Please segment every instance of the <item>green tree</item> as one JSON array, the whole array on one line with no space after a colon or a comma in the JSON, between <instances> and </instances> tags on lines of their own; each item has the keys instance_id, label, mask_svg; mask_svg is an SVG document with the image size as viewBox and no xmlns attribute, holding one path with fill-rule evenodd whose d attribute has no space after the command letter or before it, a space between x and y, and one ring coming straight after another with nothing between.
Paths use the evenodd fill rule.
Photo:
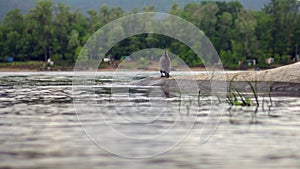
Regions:
<instances>
[{"instance_id":1,"label":"green tree","mask_svg":"<svg viewBox=\"0 0 300 169\"><path fill-rule=\"evenodd\" d=\"M20 10L19 9L15 9L7 13L7 14L4 20L3 27L3 32L4 36L3 38L4 42L3 55L13 56L16 60L23 60L22 56L24 53L23 48L24 38L23 40L24 28L24 18Z\"/></svg>"},{"instance_id":2,"label":"green tree","mask_svg":"<svg viewBox=\"0 0 300 169\"><path fill-rule=\"evenodd\" d=\"M51 1L37 1L36 6L35 8L30 10L30 19L32 20L33 24L33 34L40 47L41 47L43 51L43 55L45 62L51 55L51 43L53 31L53 2Z\"/></svg>"},{"instance_id":3,"label":"green tree","mask_svg":"<svg viewBox=\"0 0 300 169\"><path fill-rule=\"evenodd\" d=\"M243 52L240 54L246 59L242 59L242 60L246 60L248 58L254 58L254 51L256 48L257 43L257 39L255 35L255 31L257 26L257 22L255 18L254 17L253 13L251 10L247 11L245 10L241 10L239 14L237 19L235 21L236 26L237 26L240 37L239 42L242 44L243 48Z\"/></svg>"},{"instance_id":4,"label":"green tree","mask_svg":"<svg viewBox=\"0 0 300 169\"><path fill-rule=\"evenodd\" d=\"M144 6L142 10L144 12L156 12L155 6L153 5L149 6Z\"/></svg>"},{"instance_id":5,"label":"green tree","mask_svg":"<svg viewBox=\"0 0 300 169\"><path fill-rule=\"evenodd\" d=\"M125 15L123 14L125 14L123 9L119 7L115 8L111 8L109 12L109 21L108 22L115 20L123 16Z\"/></svg>"},{"instance_id":6,"label":"green tree","mask_svg":"<svg viewBox=\"0 0 300 169\"><path fill-rule=\"evenodd\" d=\"M218 39L217 43L215 43L216 46L219 51L222 50L230 50L231 48L231 41L234 35L233 24L234 24L232 15L228 12L224 12L221 16L220 14L217 25L217 30L216 35Z\"/></svg>"},{"instance_id":7,"label":"green tree","mask_svg":"<svg viewBox=\"0 0 300 169\"><path fill-rule=\"evenodd\" d=\"M78 10L73 13L70 14L72 15L71 17L74 22L72 22L70 27L75 30L79 33L80 44L82 47L84 43L85 44L88 39L89 35L88 30L88 25L89 25L88 21L85 16L81 13L82 12Z\"/></svg>"},{"instance_id":8,"label":"green tree","mask_svg":"<svg viewBox=\"0 0 300 169\"><path fill-rule=\"evenodd\" d=\"M95 32L99 27L100 24L97 16L97 12L93 9L89 9L87 12L89 16L88 18L89 22L89 26L88 30L89 28L89 33L91 34Z\"/></svg>"},{"instance_id":9,"label":"green tree","mask_svg":"<svg viewBox=\"0 0 300 169\"><path fill-rule=\"evenodd\" d=\"M274 57L276 62L280 64L285 64L289 62L291 56L295 57L297 52L300 53L296 46L300 46L300 22L299 7L300 3L296 0L271 0L262 11L257 11L245 10L240 2L236 1L224 2L217 2L207 1L199 3L191 3L182 8L175 1L169 11L169 13L186 19L202 30L210 39L219 53L225 66L231 68L238 68L238 62L251 58L259 61L260 66L264 66L264 60L269 57ZM137 8L130 12L125 12L122 8L116 7L112 8L105 5L101 6L99 10L88 10L85 17L80 10L73 11L67 6L61 3L55 4L49 0L44 1L38 0L34 8L30 10L28 14L23 15L19 10L9 11L0 26L0 61L4 61L6 56L12 56L17 60L46 60L51 57L62 63L69 63L74 62L80 51L92 34L109 22L129 14L138 12ZM109 29L106 39L91 38L90 49L84 48L83 50L86 55L86 59L95 60L100 55L104 55L99 48L101 42L105 42L111 45L116 45L107 53L118 59L124 55L129 55L136 51L146 48L163 48L168 47L172 53L179 55L188 65L194 66L203 64L189 47L174 38L187 33L183 25L178 25L179 29L172 26L175 21L166 19L165 29L169 31L171 37L154 34L143 34L130 37L116 44L111 44L116 36L121 36L126 33L123 26ZM151 6L144 6L143 12L152 12L157 11L153 5ZM145 28L152 30L158 27L146 21ZM202 47L201 42L193 47ZM147 21L154 18L151 17L143 19ZM124 23L121 25L129 25L129 23ZM137 29L132 25L132 29Z\"/></svg>"},{"instance_id":10,"label":"green tree","mask_svg":"<svg viewBox=\"0 0 300 169\"><path fill-rule=\"evenodd\" d=\"M217 14L219 10L217 5L216 4L212 2L208 2L208 3L199 4L195 3L187 4L184 8L184 16L186 16L188 20L198 27L200 29L205 32L205 33L210 39L213 43L214 43L216 39L215 34L216 36L216 29L217 19L216 14Z\"/></svg>"},{"instance_id":11,"label":"green tree","mask_svg":"<svg viewBox=\"0 0 300 169\"><path fill-rule=\"evenodd\" d=\"M243 9L244 9L243 5L238 1L231 1L227 3L227 9L230 14L231 12L232 17L233 15L233 20L237 19L239 12Z\"/></svg>"},{"instance_id":12,"label":"green tree","mask_svg":"<svg viewBox=\"0 0 300 169\"><path fill-rule=\"evenodd\" d=\"M104 26L105 24L109 23L110 19L110 9L107 5L103 5L103 7L102 5L98 14L98 17L101 18L101 22L102 22L100 26Z\"/></svg>"},{"instance_id":13,"label":"green tree","mask_svg":"<svg viewBox=\"0 0 300 169\"><path fill-rule=\"evenodd\" d=\"M267 51L271 50L272 34L272 19L270 15L265 13L261 11L255 13L255 17L257 21L256 34L257 37L259 41L259 49L264 50L262 51Z\"/></svg>"},{"instance_id":14,"label":"green tree","mask_svg":"<svg viewBox=\"0 0 300 169\"><path fill-rule=\"evenodd\" d=\"M53 52L60 55L62 60L65 59L66 54L72 51L65 50L69 48L68 47L69 35L71 32L72 27L71 26L75 20L73 19L70 11L70 7L65 5L61 3L59 3L57 7L54 8L55 12L55 14L53 24L53 30L51 39L52 39Z\"/></svg>"},{"instance_id":15,"label":"green tree","mask_svg":"<svg viewBox=\"0 0 300 169\"><path fill-rule=\"evenodd\" d=\"M68 38L69 39L68 44L68 51L69 51L71 52L67 53L66 58L67 56L68 60L73 62L75 61L76 49L80 48L80 44L79 35L78 31L74 30L72 30Z\"/></svg>"},{"instance_id":16,"label":"green tree","mask_svg":"<svg viewBox=\"0 0 300 169\"><path fill-rule=\"evenodd\" d=\"M177 2L174 2L172 5L172 6L169 11L170 14L178 16L181 16L183 12L183 10L182 10Z\"/></svg>"},{"instance_id":17,"label":"green tree","mask_svg":"<svg viewBox=\"0 0 300 169\"><path fill-rule=\"evenodd\" d=\"M300 21L296 19L299 14L299 4L297 0L271 0L271 2L264 8L264 12L265 12L271 16L272 20L271 28L272 42L271 41L273 57L277 54L281 55L280 56L279 61L283 61L284 55L291 54L292 54L292 50L291 50L294 46L295 41L293 41L293 36L296 30L296 26L298 22Z\"/></svg>"}]
</instances>

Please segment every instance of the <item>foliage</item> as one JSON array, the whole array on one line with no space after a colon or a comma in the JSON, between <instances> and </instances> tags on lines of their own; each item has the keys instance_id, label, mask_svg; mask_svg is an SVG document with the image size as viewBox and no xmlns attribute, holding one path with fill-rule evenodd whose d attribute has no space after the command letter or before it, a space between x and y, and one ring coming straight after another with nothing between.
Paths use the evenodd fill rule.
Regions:
<instances>
[{"instance_id":1,"label":"foliage","mask_svg":"<svg viewBox=\"0 0 300 169\"><path fill-rule=\"evenodd\" d=\"M250 106L254 105L258 107L259 105L258 96L256 87L256 83L255 81L255 86L250 82L249 81L247 82L250 87L252 93L255 100L255 103L252 102L250 96L247 96L246 93L240 91L234 86L233 82L234 78L230 81L228 90L226 98L226 101L229 105L234 106Z\"/></svg>"},{"instance_id":2,"label":"foliage","mask_svg":"<svg viewBox=\"0 0 300 169\"><path fill-rule=\"evenodd\" d=\"M300 22L299 7L300 3L296 0L273 0L259 11L246 10L239 1L222 2L208 1L197 3L193 2L186 5L182 8L178 3L174 2L168 13L184 18L192 23L204 32L212 42L220 56L225 67L234 69L241 68L239 62L247 65L247 59L255 59L260 67L268 67L264 60L271 57L275 59L276 65L288 64L296 55L297 50L296 47L300 41ZM4 62L6 57L11 56L17 61L46 61L50 58L61 65L71 65L75 63L77 56L85 43L92 34L109 22L126 15L139 12L136 7L133 11L126 11L121 8L114 8L104 5L97 10L91 9L85 12L88 14L84 16L80 10L72 11L70 7L61 3L57 4L49 0L41 0L36 2L36 6L24 15L18 8L7 13L2 24L0 22L0 62ZM116 59L120 59L121 57L146 48L163 48L168 47L172 53L177 54L188 66L196 66L203 65L202 61L196 57L195 53L183 43L169 37L153 34L143 34L130 37L118 43L107 54L107 56L112 56ZM144 6L142 11L156 11L155 6ZM119 33L123 33L120 27Z\"/></svg>"},{"instance_id":3,"label":"foliage","mask_svg":"<svg viewBox=\"0 0 300 169\"><path fill-rule=\"evenodd\" d=\"M37 61L29 61L25 62L8 62L0 63L0 68L5 68L9 69L10 68L27 69L33 69L38 70L42 68L45 64L45 62Z\"/></svg>"}]
</instances>

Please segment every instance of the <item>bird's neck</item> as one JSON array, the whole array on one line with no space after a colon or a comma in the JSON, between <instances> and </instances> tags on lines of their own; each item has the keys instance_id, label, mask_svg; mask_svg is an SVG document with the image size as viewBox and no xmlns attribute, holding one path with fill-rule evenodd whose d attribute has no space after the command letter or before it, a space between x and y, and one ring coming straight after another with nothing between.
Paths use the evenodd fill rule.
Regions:
<instances>
[{"instance_id":1,"label":"bird's neck","mask_svg":"<svg viewBox=\"0 0 300 169\"><path fill-rule=\"evenodd\" d=\"M166 50L164 56L167 57L168 57L168 52Z\"/></svg>"}]
</instances>

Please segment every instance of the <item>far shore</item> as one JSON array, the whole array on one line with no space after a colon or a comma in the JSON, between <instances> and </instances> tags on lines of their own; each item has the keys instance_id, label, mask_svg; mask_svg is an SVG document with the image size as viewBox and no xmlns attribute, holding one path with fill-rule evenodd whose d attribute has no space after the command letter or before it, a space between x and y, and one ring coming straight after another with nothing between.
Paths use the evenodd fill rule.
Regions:
<instances>
[{"instance_id":1,"label":"far shore","mask_svg":"<svg viewBox=\"0 0 300 169\"><path fill-rule=\"evenodd\" d=\"M70 71L70 72L74 71L74 68L70 67L61 69L57 68L51 69L47 69L43 70L43 69L32 68L28 68L12 67L0 67L0 72L50 72L48 71L55 72L66 72ZM192 67L187 69L189 71L206 71L208 70L204 67ZM98 69L98 71L109 72L118 70L116 69L118 68L107 67L106 68L102 68ZM234 69L236 70L230 69L223 69L226 71L255 71L255 69L253 68L251 68L246 70ZM159 71L158 68L150 68L152 69L147 69L147 71ZM138 68L137 71L139 70Z\"/></svg>"},{"instance_id":2,"label":"far shore","mask_svg":"<svg viewBox=\"0 0 300 169\"><path fill-rule=\"evenodd\" d=\"M247 71L237 70L234 71L230 70L226 70L225 73L227 75L221 74L202 74L190 76L182 76L178 75L171 78L185 80L183 79L190 80L209 81L213 79L216 80L223 80L225 79L235 81L262 81L284 82L295 83L300 83L300 62L296 63L279 67L272 69L256 71L254 69L246 70ZM70 67L67 69L61 69L57 68L50 70L32 69L7 67L2 69L0 66L0 72L57 72L71 72L75 70ZM98 72L113 72L118 70L116 68L110 67L98 69ZM185 69L185 71L196 71L203 72L208 71L203 67L193 67L195 68ZM152 68L147 71L160 71L156 68ZM141 71L138 68L137 71Z\"/></svg>"},{"instance_id":3,"label":"far shore","mask_svg":"<svg viewBox=\"0 0 300 169\"><path fill-rule=\"evenodd\" d=\"M46 70L36 69L20 68L16 67L16 68L11 67L7 68L1 68L0 66L0 72L46 72L50 71L54 72L58 72L62 71L63 72L74 71L74 69L73 68L59 69L51 69L47 70L46 68ZM101 68L97 70L100 71L109 72L111 71L115 71L118 69L109 67L107 68ZM206 71L206 69L201 67L193 67L195 68L190 68L191 71ZM149 69L149 71L160 71L157 69Z\"/></svg>"},{"instance_id":4,"label":"far shore","mask_svg":"<svg viewBox=\"0 0 300 169\"><path fill-rule=\"evenodd\" d=\"M30 61L26 62L6 62L0 63L0 72L46 72L50 71L59 72L63 72L74 71L74 67L70 65L69 66L65 65L66 66L58 65L54 65L50 68L46 65L47 63L40 61ZM189 67L182 69L178 70L181 71L209 71L213 70L211 68L207 69L206 67L202 66L197 66L195 67ZM104 71L103 72L115 71L119 68L112 67L114 66L107 64L101 66L98 70L98 72ZM225 68L224 70L229 72L232 71L255 71L255 68L243 69L227 69ZM153 65L148 65L146 71L159 71L159 69L155 64ZM274 65L271 67L281 67L278 65ZM130 69L130 71L135 71L135 69ZM141 71L141 69L136 69L136 71ZM263 70L268 70L266 69L260 69Z\"/></svg>"},{"instance_id":5,"label":"far shore","mask_svg":"<svg viewBox=\"0 0 300 169\"><path fill-rule=\"evenodd\" d=\"M222 74L204 74L193 76L182 76L178 75L171 78L185 80L183 79L190 80L205 81L209 81L213 79L216 80L223 80L225 79L235 81L259 81L263 82L264 81L283 82L296 83L300 83L300 62L267 70L256 71L252 69L245 71L234 70L236 71L226 70L226 75ZM53 70L43 70L33 69L13 68L0 68L0 72L70 72L75 71L71 68L64 70L55 69ZM117 70L114 68L111 67L107 68L98 69L98 72L112 72ZM201 71L205 72L207 70L202 67L191 68L186 71L197 71L201 72ZM150 71L159 71L155 68L147 70Z\"/></svg>"}]
</instances>

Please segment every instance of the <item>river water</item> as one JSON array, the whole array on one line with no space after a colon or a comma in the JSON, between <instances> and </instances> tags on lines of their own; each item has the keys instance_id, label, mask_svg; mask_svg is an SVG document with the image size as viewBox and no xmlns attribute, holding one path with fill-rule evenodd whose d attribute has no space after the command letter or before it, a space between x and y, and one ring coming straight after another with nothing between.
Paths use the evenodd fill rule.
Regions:
<instances>
[{"instance_id":1,"label":"river water","mask_svg":"<svg viewBox=\"0 0 300 169\"><path fill-rule=\"evenodd\" d=\"M88 80L94 81L92 86L77 86L73 82L73 72L31 72L22 73L6 72L0 74L0 168L242 168L300 168L300 96L279 95L259 97L260 105L256 110L256 106L244 107L236 106L230 107L217 97L195 93L186 95L178 91L167 91L151 86L130 86L120 79L114 80L112 72L100 73ZM134 78L136 79L145 77L141 74ZM153 72L153 76L159 75Z\"/></svg>"}]
</instances>

